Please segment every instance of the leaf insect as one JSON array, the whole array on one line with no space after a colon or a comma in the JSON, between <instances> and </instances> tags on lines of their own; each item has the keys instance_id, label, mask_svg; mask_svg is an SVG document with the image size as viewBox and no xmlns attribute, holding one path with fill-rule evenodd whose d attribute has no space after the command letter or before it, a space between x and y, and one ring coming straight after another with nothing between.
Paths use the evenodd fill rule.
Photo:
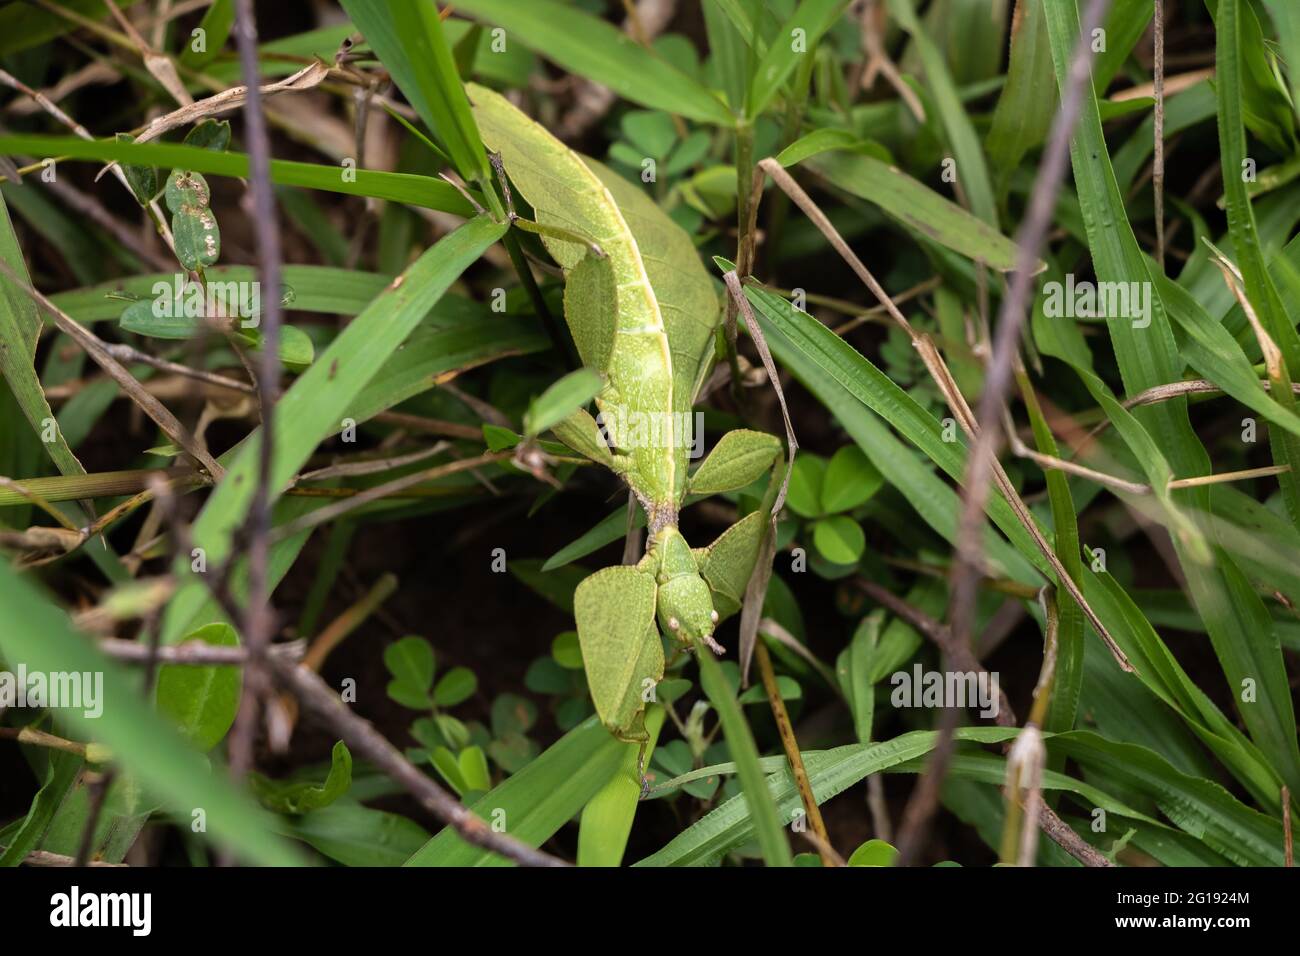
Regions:
<instances>
[{"instance_id":1,"label":"leaf insect","mask_svg":"<svg viewBox=\"0 0 1300 956\"><path fill-rule=\"evenodd\" d=\"M647 516L647 549L638 563L599 570L578 584L574 601L577 629L590 692L599 718L618 739L645 744L646 688L663 677L665 662L661 633L680 648L723 652L714 637L720 623L740 609L767 530L784 449L777 436L745 429L728 432L693 473L688 473L693 404L711 368L720 313L718 297L690 239L645 193L598 163L579 156L495 92L472 84L467 87L481 135L534 213L536 222L513 219L537 235L564 273L564 315L583 364L603 376L603 386L595 398L601 422L581 408L551 429L568 447L620 475ZM740 490L770 472L769 490L760 509L745 516L706 547L692 549L677 526L684 498Z\"/></svg>"}]
</instances>

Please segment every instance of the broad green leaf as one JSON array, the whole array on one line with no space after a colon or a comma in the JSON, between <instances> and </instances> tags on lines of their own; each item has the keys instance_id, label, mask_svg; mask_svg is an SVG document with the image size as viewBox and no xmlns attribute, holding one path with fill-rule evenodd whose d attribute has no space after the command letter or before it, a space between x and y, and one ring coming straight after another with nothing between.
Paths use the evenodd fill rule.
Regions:
<instances>
[{"instance_id":1,"label":"broad green leaf","mask_svg":"<svg viewBox=\"0 0 1300 956\"><path fill-rule=\"evenodd\" d=\"M435 669L434 651L428 641L421 637L411 635L403 638L387 646L383 655L385 665L393 679L388 683L387 692L389 697L405 706L418 710L432 707L433 701L428 694L433 684Z\"/></svg>"},{"instance_id":2,"label":"broad green leaf","mask_svg":"<svg viewBox=\"0 0 1300 956\"><path fill-rule=\"evenodd\" d=\"M706 548L695 552L700 566L700 572L709 586L720 619L725 619L738 611L742 605L746 589L759 556L762 539L769 526L768 515L761 510L750 513L725 531Z\"/></svg>"},{"instance_id":3,"label":"broad green leaf","mask_svg":"<svg viewBox=\"0 0 1300 956\"><path fill-rule=\"evenodd\" d=\"M826 560L839 565L854 564L860 559L865 548L865 537L861 527L856 521L846 515L835 515L819 519L812 525L813 539L818 551Z\"/></svg>"},{"instance_id":4,"label":"broad green leaf","mask_svg":"<svg viewBox=\"0 0 1300 956\"><path fill-rule=\"evenodd\" d=\"M671 433L671 443L634 439L628 408L659 421L671 410L673 423L685 423L709 363L718 302L689 237L641 191L591 161L584 161L497 93L472 85L469 90L484 141L502 156L507 171L543 226L579 233L600 246L600 255L582 243L543 235L545 247L565 272L565 314L583 364L606 376L607 388L596 400L615 441L629 444L627 481L649 501L677 500L685 484L689 434ZM615 335L615 327L639 330L637 335Z\"/></svg>"},{"instance_id":5,"label":"broad green leaf","mask_svg":"<svg viewBox=\"0 0 1300 956\"><path fill-rule=\"evenodd\" d=\"M886 841L878 839L872 839L863 843L852 853L847 862L848 867L889 867L894 865L898 855L898 850Z\"/></svg>"},{"instance_id":6,"label":"broad green leaf","mask_svg":"<svg viewBox=\"0 0 1300 956\"><path fill-rule=\"evenodd\" d=\"M156 697L159 711L172 719L182 734L198 751L207 752L223 739L234 722L239 706L242 684L241 668L234 666L178 665L163 665L158 671ZM239 640L234 628L227 624L216 623L202 627L188 635L184 640L195 640L216 646L238 646Z\"/></svg>"},{"instance_id":7,"label":"broad green leaf","mask_svg":"<svg viewBox=\"0 0 1300 956\"><path fill-rule=\"evenodd\" d=\"M735 118L712 93L605 21L553 0L531 0L526 5L509 0L466 0L458 5L458 9L506 29L506 44L520 43L571 72L602 84L631 101L702 122L730 127Z\"/></svg>"},{"instance_id":8,"label":"broad green leaf","mask_svg":"<svg viewBox=\"0 0 1300 956\"><path fill-rule=\"evenodd\" d=\"M345 798L301 816L283 820L286 834L302 840L324 855L346 866L392 867L401 865L429 839L429 834L417 823L402 815L369 808Z\"/></svg>"},{"instance_id":9,"label":"broad green leaf","mask_svg":"<svg viewBox=\"0 0 1300 956\"><path fill-rule=\"evenodd\" d=\"M768 473L781 452L781 442L774 435L745 429L736 429L725 434L689 479L688 492L693 495L710 495L744 488Z\"/></svg>"},{"instance_id":10,"label":"broad green leaf","mask_svg":"<svg viewBox=\"0 0 1300 956\"><path fill-rule=\"evenodd\" d=\"M471 697L477 691L477 678L469 668L459 666L452 668L439 679L433 690L433 701L438 707L447 708L456 706Z\"/></svg>"},{"instance_id":11,"label":"broad green leaf","mask_svg":"<svg viewBox=\"0 0 1300 956\"><path fill-rule=\"evenodd\" d=\"M264 865L294 865L302 862L300 855L274 833L267 817L230 786L225 771L208 766L170 726L141 699L136 678L95 650L91 642L71 629L64 613L53 606L31 583L15 574L4 562L0 562L0 604L8 610L8 625L0 630L0 653L11 670L22 664L30 671L103 674L98 717L89 719L82 708L60 709L61 724L107 746L120 766L138 779L173 810L187 818L195 806L206 810L209 838L230 848L249 862Z\"/></svg>"}]
</instances>

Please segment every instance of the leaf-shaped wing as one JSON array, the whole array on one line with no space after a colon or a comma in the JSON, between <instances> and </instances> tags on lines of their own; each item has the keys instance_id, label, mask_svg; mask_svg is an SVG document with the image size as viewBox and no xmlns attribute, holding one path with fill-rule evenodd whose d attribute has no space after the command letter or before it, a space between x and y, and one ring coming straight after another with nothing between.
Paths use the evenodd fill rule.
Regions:
<instances>
[{"instance_id":1,"label":"leaf-shaped wing","mask_svg":"<svg viewBox=\"0 0 1300 956\"><path fill-rule=\"evenodd\" d=\"M709 546L696 552L702 575L713 593L715 609L723 620L735 613L741 606L746 588L755 566L763 536L767 527L767 517L763 511L756 511L743 518L724 532Z\"/></svg>"},{"instance_id":2,"label":"leaf-shaped wing","mask_svg":"<svg viewBox=\"0 0 1300 956\"><path fill-rule=\"evenodd\" d=\"M663 676L664 660L662 646L654 620L656 593L654 577L628 566L617 566L596 572L579 584L574 597L574 609L584 666L594 705L603 724L618 737L631 738L642 723L637 719L645 704L643 695L647 679L657 682Z\"/></svg>"}]
</instances>

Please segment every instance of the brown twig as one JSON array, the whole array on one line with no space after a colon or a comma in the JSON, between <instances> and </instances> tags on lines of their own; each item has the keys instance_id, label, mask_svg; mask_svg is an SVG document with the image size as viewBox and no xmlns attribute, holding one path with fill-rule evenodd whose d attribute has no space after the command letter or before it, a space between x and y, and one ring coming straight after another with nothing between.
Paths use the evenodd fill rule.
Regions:
<instances>
[{"instance_id":1,"label":"brown twig","mask_svg":"<svg viewBox=\"0 0 1300 956\"><path fill-rule=\"evenodd\" d=\"M192 640L180 644L160 646L156 651L156 659L160 664L202 666L243 666L249 658L248 649L243 646L228 646L212 645L200 640ZM137 641L114 638L100 639L97 645L102 654L127 663L146 663L152 652L148 644ZM301 660L305 650L305 641L298 640L274 645L268 649L269 656L291 662Z\"/></svg>"},{"instance_id":2,"label":"brown twig","mask_svg":"<svg viewBox=\"0 0 1300 956\"><path fill-rule=\"evenodd\" d=\"M1071 59L1067 81L1032 192L1026 217L1017 231L1017 265L1007 295L1003 297L992 355L986 374L975 430L977 437L967 463L952 579L949 620L953 647L969 647L983 553L984 512L990 488L1003 474L994 453L1001 436L1003 401L1016 364L1020 334L1037 263L1052 220L1056 197L1070 160L1069 143L1091 77L1091 31L1101 24L1110 0L1090 0ZM955 720L944 719L938 746L908 805L899 844L899 863L903 866L915 859L937 803L949 763ZM1075 584L1062 567L1057 570L1063 587ZM1111 640L1112 652L1124 657Z\"/></svg>"},{"instance_id":3,"label":"brown twig","mask_svg":"<svg viewBox=\"0 0 1300 956\"><path fill-rule=\"evenodd\" d=\"M1155 0L1153 21L1154 91L1154 149L1152 179L1156 238L1155 257L1158 266L1163 274L1165 259L1164 199L1164 121L1165 117L1164 62L1164 0Z\"/></svg>"},{"instance_id":4,"label":"brown twig","mask_svg":"<svg viewBox=\"0 0 1300 956\"><path fill-rule=\"evenodd\" d=\"M413 765L367 721L353 713L317 674L300 665L294 665L272 659L271 668L278 682L293 691L302 705L321 719L351 748L354 754L366 759L399 783L436 817L451 826L462 839L472 844L493 851L524 866L566 866L564 861L526 845L505 833L497 833L483 820L457 801L431 778Z\"/></svg>"},{"instance_id":5,"label":"brown twig","mask_svg":"<svg viewBox=\"0 0 1300 956\"><path fill-rule=\"evenodd\" d=\"M1289 868L1294 866L1294 851L1291 818L1289 789L1284 783L1280 790L1282 809L1284 840L1284 865Z\"/></svg>"},{"instance_id":6,"label":"brown twig","mask_svg":"<svg viewBox=\"0 0 1300 956\"><path fill-rule=\"evenodd\" d=\"M277 528L272 536L275 541L279 541L333 520L364 505L408 489L416 485L462 471L470 470L511 457L508 452L482 454L473 458L455 461L401 477L356 493L334 504L325 506Z\"/></svg>"},{"instance_id":7,"label":"brown twig","mask_svg":"<svg viewBox=\"0 0 1300 956\"><path fill-rule=\"evenodd\" d=\"M755 647L755 655L763 684L792 774L806 814L823 867L842 865L843 861L836 862L837 855L833 848L805 768L791 721L780 692L769 653L764 643L758 640Z\"/></svg>"},{"instance_id":8,"label":"brown twig","mask_svg":"<svg viewBox=\"0 0 1300 956\"><path fill-rule=\"evenodd\" d=\"M186 428L113 357L106 343L60 309L49 299L25 281L6 263L0 261L0 271L22 291L28 295L52 317L57 327L80 345L87 353L177 445L198 462L217 480L224 475L224 469L195 441Z\"/></svg>"},{"instance_id":9,"label":"brown twig","mask_svg":"<svg viewBox=\"0 0 1300 956\"><path fill-rule=\"evenodd\" d=\"M252 767L252 752L261 696L267 689L262 659L269 645L274 624L267 583L271 527L271 461L275 445L274 411L279 391L280 362L278 352L282 316L280 295L282 254L270 170L270 145L262 102L257 44L257 29L252 0L236 0L235 29L244 89L242 100L249 162L249 182L253 203L259 279L267 290L262 317L262 344L257 382L261 422L258 478L249 513L248 599L243 631L251 658L245 673L246 685L229 744L230 772L237 781Z\"/></svg>"}]
</instances>

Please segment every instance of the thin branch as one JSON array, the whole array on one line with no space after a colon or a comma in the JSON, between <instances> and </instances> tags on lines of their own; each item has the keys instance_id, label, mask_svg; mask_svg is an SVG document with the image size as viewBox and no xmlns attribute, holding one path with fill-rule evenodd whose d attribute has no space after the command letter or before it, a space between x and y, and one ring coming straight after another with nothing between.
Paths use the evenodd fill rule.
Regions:
<instances>
[{"instance_id":1,"label":"thin branch","mask_svg":"<svg viewBox=\"0 0 1300 956\"><path fill-rule=\"evenodd\" d=\"M58 308L53 302L25 281L6 262L0 262L0 272L44 309L54 320L57 327L75 341L177 445L203 466L214 479L220 479L226 472L194 439L185 427L114 358L108 346L92 332Z\"/></svg>"},{"instance_id":2,"label":"thin branch","mask_svg":"<svg viewBox=\"0 0 1300 956\"><path fill-rule=\"evenodd\" d=\"M242 629L251 657L246 673L246 686L229 744L230 772L238 782L251 768L253 745L261 697L266 683L261 660L271 639L275 619L269 602L268 569L271 528L271 477L276 428L274 412L279 390L280 362L278 353L282 315L280 288L282 255L270 169L270 145L262 102L257 44L258 35L252 0L237 0L235 30L244 87L242 96L258 262L259 280L269 293L264 298L261 333L263 337L257 383L261 418L259 466L257 482L249 512L248 601ZM230 101L237 103L241 95L233 95ZM142 137L158 126L157 120ZM315 71L323 79L324 70ZM306 70L290 79L306 75Z\"/></svg>"},{"instance_id":3,"label":"thin branch","mask_svg":"<svg viewBox=\"0 0 1300 956\"><path fill-rule=\"evenodd\" d=\"M249 652L245 646L224 646L214 645L198 640L192 640L180 644L159 646L155 656L159 663L171 665L220 666L225 665L242 666L249 660ZM100 639L97 646L102 653L117 660L128 663L142 663L149 659L151 649L147 644L136 641L113 638ZM302 640L272 645L267 651L270 657L295 663L302 658L306 647L306 642Z\"/></svg>"},{"instance_id":4,"label":"thin branch","mask_svg":"<svg viewBox=\"0 0 1300 956\"><path fill-rule=\"evenodd\" d=\"M293 691L304 708L315 714L328 725L332 732L346 743L355 755L369 761L403 786L432 814L449 825L468 843L493 851L524 866L566 866L565 862L544 852L528 846L504 832L497 832L448 793L431 778L413 765L367 721L356 715L320 677L303 666L272 659L270 663L275 677L283 685Z\"/></svg>"},{"instance_id":5,"label":"thin branch","mask_svg":"<svg viewBox=\"0 0 1300 956\"><path fill-rule=\"evenodd\" d=\"M1165 172L1164 149L1165 94L1164 85L1164 0L1155 0L1153 23L1154 89L1154 150L1152 180L1156 237L1155 257L1158 266L1163 274L1165 261L1164 196L1164 176Z\"/></svg>"},{"instance_id":6,"label":"thin branch","mask_svg":"<svg viewBox=\"0 0 1300 956\"><path fill-rule=\"evenodd\" d=\"M1025 218L1017 231L1017 266L1007 294L1002 300L995 340L974 429L977 435L963 481L963 508L958 528L956 556L952 572L949 623L953 648L970 647L980 572L983 563L984 513L990 487L1005 476L994 453L1001 436L1001 409L1016 364L1020 334L1036 267L1052 221L1057 194L1070 161L1069 142L1091 77L1091 34L1102 22L1110 0L1090 0L1071 59L1068 79L1039 169ZM899 845L899 863L904 866L916 858L947 774L955 721L944 719L939 743L908 804ZM1057 559L1054 564L1063 586L1078 588ZM959 403L965 405L954 382L941 382ZM1110 638L1111 652L1126 664L1124 655Z\"/></svg>"},{"instance_id":7,"label":"thin branch","mask_svg":"<svg viewBox=\"0 0 1300 956\"><path fill-rule=\"evenodd\" d=\"M755 647L755 655L762 681L794 780L814 835L818 838L814 841L824 868L843 864L842 858L837 865L837 855L834 851L804 765L795 733L781 695L769 653L764 643L758 640Z\"/></svg>"}]
</instances>

